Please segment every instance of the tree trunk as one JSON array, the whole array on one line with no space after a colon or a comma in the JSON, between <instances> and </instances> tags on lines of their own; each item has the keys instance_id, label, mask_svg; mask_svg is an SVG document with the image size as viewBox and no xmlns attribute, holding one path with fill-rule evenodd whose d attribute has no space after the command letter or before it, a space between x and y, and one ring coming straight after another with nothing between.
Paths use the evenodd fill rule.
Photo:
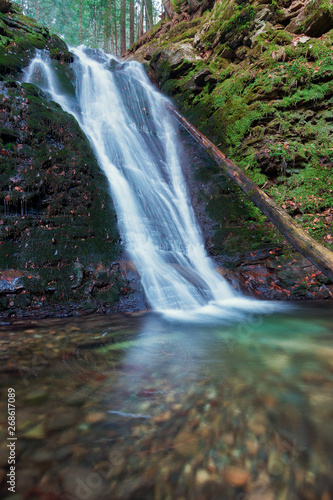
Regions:
<instances>
[{"instance_id":1,"label":"tree trunk","mask_svg":"<svg viewBox=\"0 0 333 500\"><path fill-rule=\"evenodd\" d=\"M143 0L145 1L146 13L146 31L147 31L152 28L153 22L153 11L152 0Z\"/></svg>"},{"instance_id":2,"label":"tree trunk","mask_svg":"<svg viewBox=\"0 0 333 500\"><path fill-rule=\"evenodd\" d=\"M141 0L140 7L139 21L138 30L138 38L140 38L143 34L143 27L144 9L144 0Z\"/></svg>"},{"instance_id":3,"label":"tree trunk","mask_svg":"<svg viewBox=\"0 0 333 500\"><path fill-rule=\"evenodd\" d=\"M171 19L173 15L173 10L171 2L171 0L162 0L162 3L166 14L169 19Z\"/></svg>"},{"instance_id":4,"label":"tree trunk","mask_svg":"<svg viewBox=\"0 0 333 500\"><path fill-rule=\"evenodd\" d=\"M120 26L121 32L121 55L123 55L126 51L126 0L121 0Z\"/></svg>"},{"instance_id":5,"label":"tree trunk","mask_svg":"<svg viewBox=\"0 0 333 500\"><path fill-rule=\"evenodd\" d=\"M117 22L116 7L114 10L114 41L115 55L118 55L118 29Z\"/></svg>"},{"instance_id":6,"label":"tree trunk","mask_svg":"<svg viewBox=\"0 0 333 500\"><path fill-rule=\"evenodd\" d=\"M39 0L36 0L36 20L38 23L39 19Z\"/></svg>"},{"instance_id":7,"label":"tree trunk","mask_svg":"<svg viewBox=\"0 0 333 500\"><path fill-rule=\"evenodd\" d=\"M228 176L239 186L267 217L274 225L298 251L328 277L333 281L333 253L317 242L306 233L294 220L251 180L247 176L242 170L229 159L210 141L189 122L174 108L170 105L167 105L167 109L171 112L184 127L204 148L209 150L217 162Z\"/></svg>"},{"instance_id":8,"label":"tree trunk","mask_svg":"<svg viewBox=\"0 0 333 500\"><path fill-rule=\"evenodd\" d=\"M112 5L111 0L108 0L104 13L105 20L104 25L104 50L107 52L112 52L113 47L112 46L112 28L111 19Z\"/></svg>"},{"instance_id":9,"label":"tree trunk","mask_svg":"<svg viewBox=\"0 0 333 500\"><path fill-rule=\"evenodd\" d=\"M79 0L79 26L80 42L80 46L82 43L82 0Z\"/></svg>"},{"instance_id":10,"label":"tree trunk","mask_svg":"<svg viewBox=\"0 0 333 500\"><path fill-rule=\"evenodd\" d=\"M129 14L130 20L129 18L130 26L130 45L131 47L134 43L135 36L134 25L134 0L130 0L130 4L129 6L130 10Z\"/></svg>"}]
</instances>

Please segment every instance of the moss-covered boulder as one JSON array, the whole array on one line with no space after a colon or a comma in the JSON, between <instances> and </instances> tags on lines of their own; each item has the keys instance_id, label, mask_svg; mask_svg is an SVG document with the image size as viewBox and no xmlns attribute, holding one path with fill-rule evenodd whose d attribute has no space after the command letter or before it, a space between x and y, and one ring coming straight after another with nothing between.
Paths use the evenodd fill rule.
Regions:
<instances>
[{"instance_id":1,"label":"moss-covered boulder","mask_svg":"<svg viewBox=\"0 0 333 500\"><path fill-rule=\"evenodd\" d=\"M68 49L64 41L60 39L57 35L51 35L48 29L39 25L32 19L22 14L16 4L13 4L7 12L0 10L0 75L11 75L11 77L17 77L28 64L36 49L48 49L55 58L60 58L59 54L65 54L65 58L68 60L74 56L68 54Z\"/></svg>"},{"instance_id":2,"label":"moss-covered boulder","mask_svg":"<svg viewBox=\"0 0 333 500\"><path fill-rule=\"evenodd\" d=\"M48 50L64 90L74 98L71 67L73 56L62 40L20 13L15 4L7 13L0 13L0 247L0 317L65 315L75 311L111 311L118 308L119 296L125 304L131 289L122 264L116 216L107 180L97 163L89 143L74 117L66 113L33 84L19 83L22 71L28 64L36 49ZM131 309L136 308L132 295L129 300ZM137 277L133 276L131 280L137 288Z\"/></svg>"},{"instance_id":3,"label":"moss-covered boulder","mask_svg":"<svg viewBox=\"0 0 333 500\"><path fill-rule=\"evenodd\" d=\"M63 111L56 103L48 101L40 90L32 84L21 84L12 82L0 82L0 92L3 104L0 120L0 153L1 157L0 184L0 243L1 247L0 268L3 274L0 278L0 295L8 300L2 300L0 307L9 314L23 308L50 305L65 305L69 309L86 309L110 307L119 299L120 292L126 284L116 264L119 251L116 217L109 191L107 180L97 164L90 146L74 118ZM15 275L20 286L11 289L5 283L13 283L9 277L19 272L20 279Z\"/></svg>"}]
</instances>

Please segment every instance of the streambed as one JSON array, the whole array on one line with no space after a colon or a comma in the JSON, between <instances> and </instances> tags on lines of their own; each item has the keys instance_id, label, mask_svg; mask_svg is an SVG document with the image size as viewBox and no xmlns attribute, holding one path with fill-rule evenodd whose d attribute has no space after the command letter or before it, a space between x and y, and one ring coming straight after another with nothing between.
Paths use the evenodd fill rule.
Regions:
<instances>
[{"instance_id":1,"label":"streambed","mask_svg":"<svg viewBox=\"0 0 333 500\"><path fill-rule=\"evenodd\" d=\"M204 321L193 323L169 321L154 313L126 316L99 316L61 320L55 319L1 326L0 338L1 356L0 384L2 393L1 402L0 491L2 498L29 499L221 499L332 499L332 452L333 370L332 309L324 306L302 307L282 313L247 315L240 321ZM8 471L7 424L7 388L14 388L16 396L16 496L8 492L5 482Z\"/></svg>"}]
</instances>

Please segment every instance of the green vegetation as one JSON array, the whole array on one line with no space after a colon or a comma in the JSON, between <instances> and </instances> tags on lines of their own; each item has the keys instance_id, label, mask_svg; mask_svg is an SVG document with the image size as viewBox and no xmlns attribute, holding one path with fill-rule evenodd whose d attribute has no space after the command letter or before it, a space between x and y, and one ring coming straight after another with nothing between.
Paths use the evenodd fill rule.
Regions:
<instances>
[{"instance_id":1,"label":"green vegetation","mask_svg":"<svg viewBox=\"0 0 333 500\"><path fill-rule=\"evenodd\" d=\"M240 166L259 185L293 216L320 242L332 249L332 218L333 118L332 114L333 92L333 59L332 54L333 32L333 4L325 0L315 0L300 11L285 22L286 12L284 2L225 1L215 2L214 8L202 17L180 23L162 35L151 63L164 92L173 97L183 114ZM203 58L193 62L182 71L182 61L174 72L168 65L180 40L185 40L195 47L194 54L199 54ZM256 233L259 244L267 224L256 211L249 219L257 222ZM195 83L196 75L205 68L211 73L212 79L199 85ZM207 209L214 220L218 220L213 200ZM225 229L216 232L224 242L228 241ZM271 241L277 241L277 235L270 234ZM195 21L195 32L190 24ZM281 19L286 27L282 30ZM309 226L309 220L313 225L313 230ZM243 219L247 220L246 209Z\"/></svg>"}]
</instances>

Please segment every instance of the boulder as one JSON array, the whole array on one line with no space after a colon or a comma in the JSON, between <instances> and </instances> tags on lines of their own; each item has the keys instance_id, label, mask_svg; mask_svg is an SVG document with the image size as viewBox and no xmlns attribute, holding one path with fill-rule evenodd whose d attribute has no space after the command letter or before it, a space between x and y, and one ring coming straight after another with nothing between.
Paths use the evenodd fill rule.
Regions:
<instances>
[{"instance_id":1,"label":"boulder","mask_svg":"<svg viewBox=\"0 0 333 500\"><path fill-rule=\"evenodd\" d=\"M309 3L299 2L297 4L298 9L293 11L291 10L294 4L294 9L296 9L296 2L293 2L286 16L288 19L288 13L291 19L286 29L293 33L301 33L313 37L319 37L333 29L333 4L329 4L326 0L318 0L314 2ZM297 15L293 18L292 16L295 11Z\"/></svg>"},{"instance_id":2,"label":"boulder","mask_svg":"<svg viewBox=\"0 0 333 500\"><path fill-rule=\"evenodd\" d=\"M6 13L10 12L12 6L12 2L9 0L0 0L0 12L2 13Z\"/></svg>"}]
</instances>

